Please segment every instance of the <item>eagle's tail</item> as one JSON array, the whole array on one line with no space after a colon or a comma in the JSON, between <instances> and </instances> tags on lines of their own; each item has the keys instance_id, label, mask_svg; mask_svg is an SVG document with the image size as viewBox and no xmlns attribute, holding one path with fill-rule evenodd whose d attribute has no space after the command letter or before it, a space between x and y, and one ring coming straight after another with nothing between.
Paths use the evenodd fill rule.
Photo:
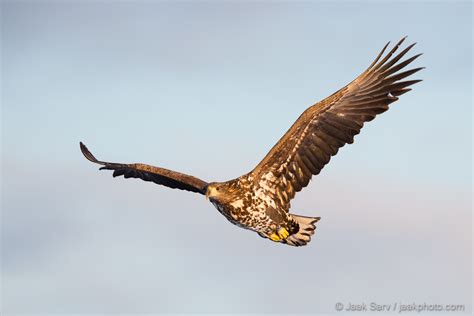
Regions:
<instances>
[{"instance_id":1,"label":"eagle's tail","mask_svg":"<svg viewBox=\"0 0 474 316\"><path fill-rule=\"evenodd\" d=\"M299 231L289 236L285 241L288 245L297 246L303 246L311 241L311 237L314 233L316 228L315 223L319 221L321 217L310 217L302 216L291 214L292 218L299 224Z\"/></svg>"}]
</instances>

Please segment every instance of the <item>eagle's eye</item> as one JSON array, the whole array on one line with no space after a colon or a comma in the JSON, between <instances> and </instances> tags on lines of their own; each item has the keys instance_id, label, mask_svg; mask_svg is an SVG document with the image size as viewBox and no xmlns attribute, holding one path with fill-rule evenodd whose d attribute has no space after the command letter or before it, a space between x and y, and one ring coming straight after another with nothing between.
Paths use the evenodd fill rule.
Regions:
<instances>
[{"instance_id":1,"label":"eagle's eye","mask_svg":"<svg viewBox=\"0 0 474 316\"><path fill-rule=\"evenodd\" d=\"M218 191L221 189L218 187L215 189Z\"/></svg>"}]
</instances>

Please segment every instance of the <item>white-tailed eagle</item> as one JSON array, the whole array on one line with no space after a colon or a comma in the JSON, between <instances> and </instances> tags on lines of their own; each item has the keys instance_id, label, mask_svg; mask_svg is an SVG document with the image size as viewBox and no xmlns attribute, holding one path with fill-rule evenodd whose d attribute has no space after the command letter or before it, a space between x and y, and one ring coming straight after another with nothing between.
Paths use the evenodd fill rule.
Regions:
<instances>
[{"instance_id":1,"label":"white-tailed eagle","mask_svg":"<svg viewBox=\"0 0 474 316\"><path fill-rule=\"evenodd\" d=\"M99 169L113 170L113 177L138 178L172 188L195 192L206 196L219 211L223 215L231 222L239 226L256 232L261 236L276 242L294 246L304 246L310 241L319 217L307 217L289 213L290 202L298 191L307 186L312 176L318 174L343 145L353 143L354 137L359 133L365 122L371 121L379 114L388 110L390 104L398 100L399 96L411 90L410 86L422 80L406 80L404 79L424 68L404 69L421 54L401 60L415 44L410 45L401 51L395 54L405 39L404 37L389 52L384 55L388 42L368 68L352 82L330 96L306 109L296 121L264 158L252 171L235 179L225 182L207 182L192 176L162 168L139 163L130 164L106 162L97 160L81 141L80 145L81 151L87 159L103 166Z\"/></svg>"}]
</instances>

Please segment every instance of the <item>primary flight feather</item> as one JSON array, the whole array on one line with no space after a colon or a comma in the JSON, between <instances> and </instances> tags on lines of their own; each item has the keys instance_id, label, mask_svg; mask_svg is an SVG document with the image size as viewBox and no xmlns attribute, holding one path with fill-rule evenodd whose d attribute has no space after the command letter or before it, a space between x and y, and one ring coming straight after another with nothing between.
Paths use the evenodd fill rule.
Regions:
<instances>
[{"instance_id":1,"label":"primary flight feather","mask_svg":"<svg viewBox=\"0 0 474 316\"><path fill-rule=\"evenodd\" d=\"M352 82L330 96L306 109L303 113L257 166L250 172L230 181L209 183L195 177L166 169L139 163L132 164L112 163L97 160L81 141L80 145L81 151L87 159L103 166L99 169L113 170L113 176L123 176L127 178L138 178L173 188L204 194L218 210L231 222L239 226L256 232L261 236L276 242L294 246L304 246L310 241L320 217L307 217L289 213L291 199L303 188L307 186L312 176L317 175L342 146L353 141L355 135L359 133L364 123L373 120L377 114L387 111L390 104L397 100L399 96L411 90L408 87L422 80L403 80L407 77L424 68L403 69L422 54L416 55L400 61L415 44L410 45L400 52L395 54L406 38L402 38L386 55L387 44L368 68Z\"/></svg>"}]
</instances>

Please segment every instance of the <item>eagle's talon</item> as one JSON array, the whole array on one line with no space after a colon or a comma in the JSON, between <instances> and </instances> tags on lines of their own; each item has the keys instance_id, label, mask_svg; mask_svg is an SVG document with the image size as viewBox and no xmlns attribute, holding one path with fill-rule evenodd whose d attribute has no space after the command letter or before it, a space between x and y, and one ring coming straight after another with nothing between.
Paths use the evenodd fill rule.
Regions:
<instances>
[{"instance_id":1,"label":"eagle's talon","mask_svg":"<svg viewBox=\"0 0 474 316\"><path fill-rule=\"evenodd\" d=\"M286 228L281 227L283 228L279 228L277 232L272 234L268 236L268 238L275 242L281 242L281 241L286 239L289 235L289 233Z\"/></svg>"},{"instance_id":2,"label":"eagle's talon","mask_svg":"<svg viewBox=\"0 0 474 316\"><path fill-rule=\"evenodd\" d=\"M275 233L272 234L268 237L273 241L277 242L281 241L281 238Z\"/></svg>"},{"instance_id":3,"label":"eagle's talon","mask_svg":"<svg viewBox=\"0 0 474 316\"><path fill-rule=\"evenodd\" d=\"M289 233L286 228L281 227L278 231L278 233L277 231L279 237L284 240L285 239L289 236Z\"/></svg>"}]
</instances>

